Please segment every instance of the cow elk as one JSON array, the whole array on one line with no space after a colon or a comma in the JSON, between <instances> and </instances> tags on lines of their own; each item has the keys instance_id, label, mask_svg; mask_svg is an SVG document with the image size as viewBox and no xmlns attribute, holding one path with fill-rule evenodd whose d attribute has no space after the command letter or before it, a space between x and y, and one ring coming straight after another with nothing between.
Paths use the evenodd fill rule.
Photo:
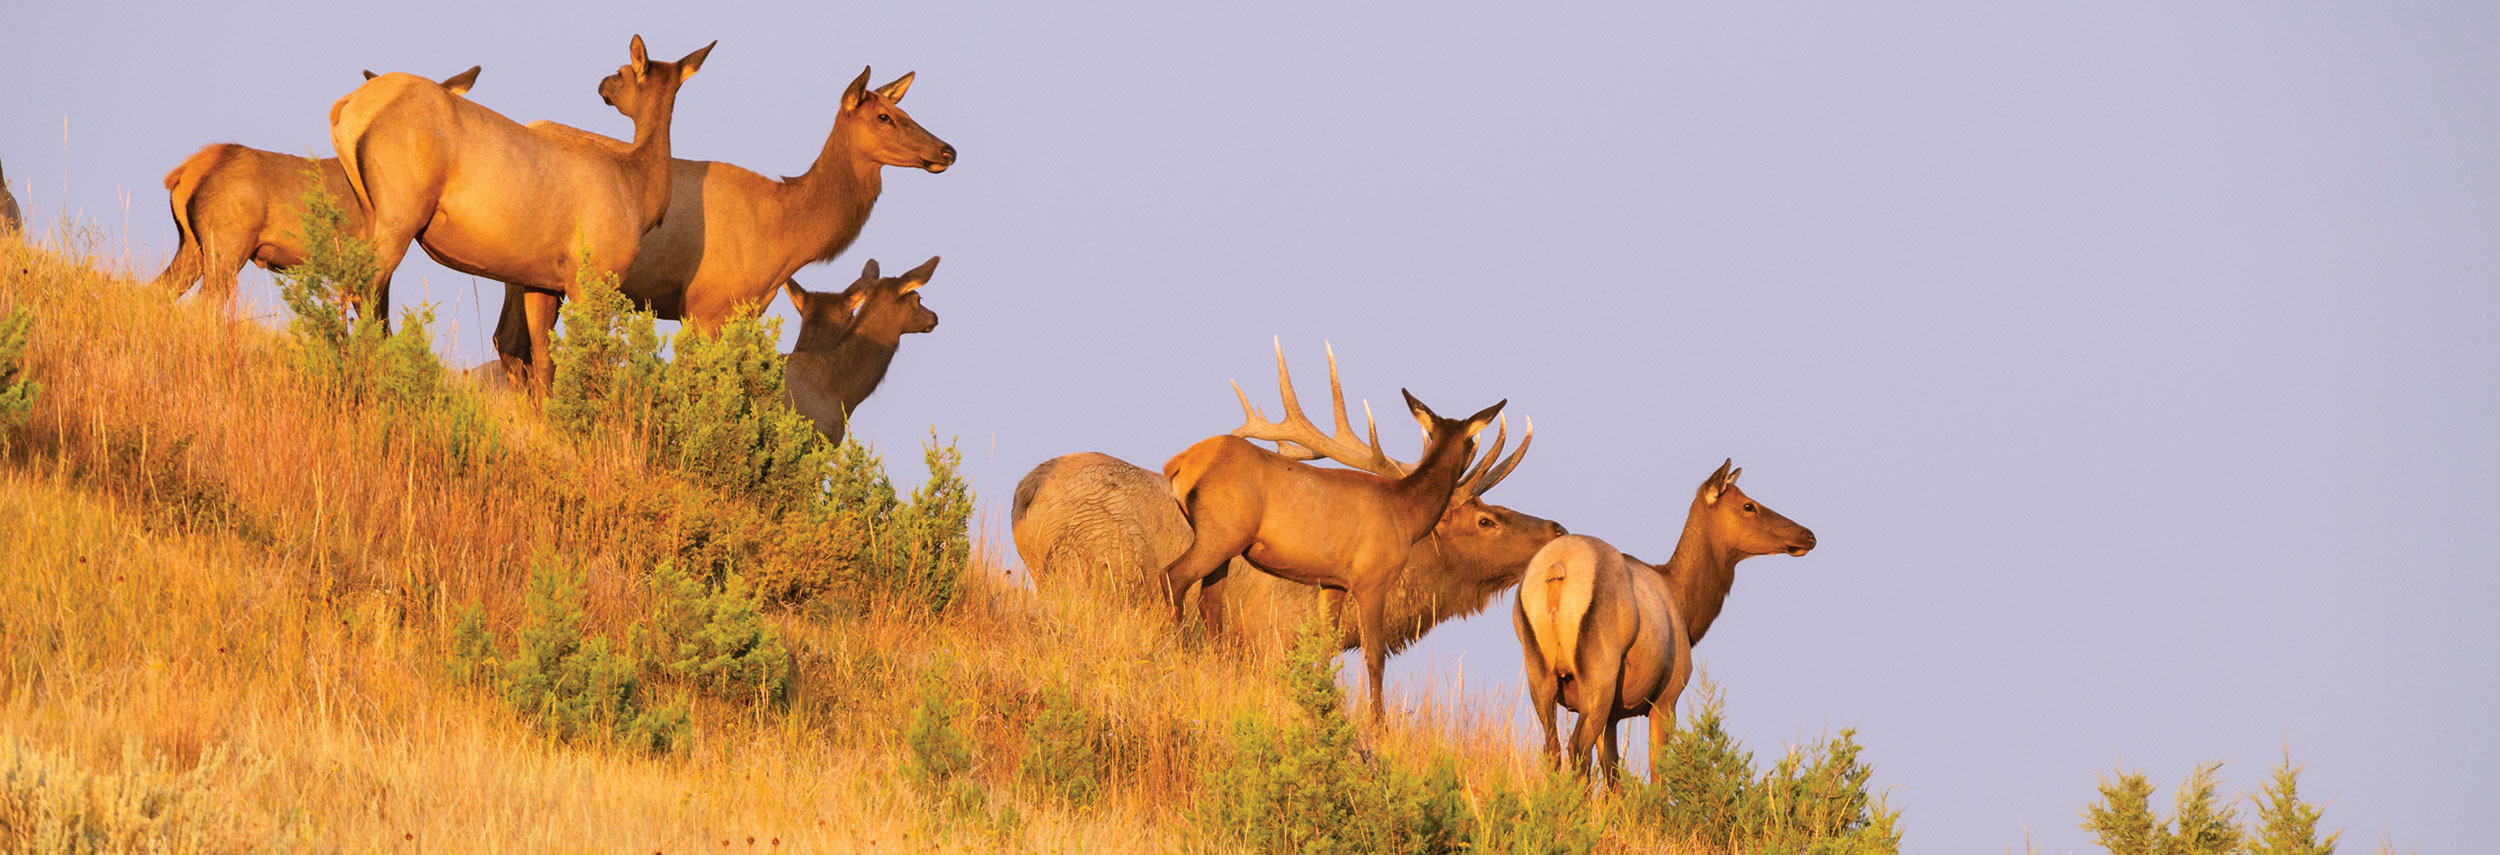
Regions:
<instances>
[{"instance_id":1,"label":"cow elk","mask_svg":"<svg viewBox=\"0 0 2500 855\"><path fill-rule=\"evenodd\" d=\"M861 277L842 293L811 293L793 281L785 283L790 298L801 314L801 327L785 371L786 395L793 408L810 419L828 443L837 444L844 438L848 416L878 387L890 366L903 335L934 331L939 317L924 305L919 290L928 283L940 259L935 257L898 277L882 277L875 260L866 262Z\"/></svg>"},{"instance_id":2,"label":"cow elk","mask_svg":"<svg viewBox=\"0 0 2500 855\"><path fill-rule=\"evenodd\" d=\"M178 238L178 251L153 284L180 296L196 286L221 305L231 306L238 272L247 261L270 271L300 265L310 257L305 245L304 198L317 184L338 203L350 234L364 235L368 224L338 157L315 160L228 143L205 145L166 175L164 181ZM477 66L438 83L455 96L469 91L481 69ZM366 70L367 81L379 76Z\"/></svg>"},{"instance_id":3,"label":"cow elk","mask_svg":"<svg viewBox=\"0 0 2500 855\"><path fill-rule=\"evenodd\" d=\"M1353 600L1366 668L1372 721L1383 721L1382 669L1386 651L1386 600L1415 543L1427 536L1453 505L1470 497L1461 486L1489 474L1500 448L1469 472L1475 436L1507 404L1505 400L1464 419L1441 418L1408 392L1401 392L1426 437L1423 456L1413 465L1392 460L1380 448L1374 423L1368 444L1355 436L1346 416L1331 354L1331 386L1336 395L1336 435L1323 434L1299 409L1279 348L1279 376L1285 420L1269 422L1242 396L1249 419L1231 434L1204 439L1170 459L1162 469L1194 531L1192 545L1162 571L1176 623L1180 622L1186 591L1237 557L1286 580L1329 588ZM1326 469L1299 462L1324 456L1357 469ZM1271 452L1251 444L1250 438L1278 442L1280 451Z\"/></svg>"},{"instance_id":4,"label":"cow elk","mask_svg":"<svg viewBox=\"0 0 2500 855\"><path fill-rule=\"evenodd\" d=\"M1162 577L1151 575L1187 549L1192 533L1162 476L1109 455L1087 452L1059 456L1037 466L1018 483L1011 509L1015 545L1036 585L1080 583L1124 602L1163 602L1165 592ZM1387 598L1385 646L1394 656L1442 622L1481 611L1494 597L1516 585L1529 559L1539 547L1566 532L1560 524L1481 500L1481 493L1493 485L1480 482L1470 488L1479 495L1454 505L1435 526L1430 538L1415 545ZM1359 623L1320 588L1279 579L1237 558L1197 590L1200 609L1218 635L1270 658L1282 652L1306 617L1334 604L1339 651L1359 648Z\"/></svg>"},{"instance_id":5,"label":"cow elk","mask_svg":"<svg viewBox=\"0 0 2500 855\"><path fill-rule=\"evenodd\" d=\"M366 213L379 271L370 291L380 311L387 312L388 283L414 238L430 256L450 269L530 288L523 302L530 346L532 392L543 397L552 381L553 367L547 358L548 337L562 299L576 288L577 267L608 274L629 269L644 234L661 221L671 198L670 131L678 90L703 65L711 44L673 62L651 62L638 35L630 43L630 61L598 84L601 98L633 118L634 138L628 145L602 144L528 128L428 81L405 74L384 74L342 98L331 109L331 134L352 190Z\"/></svg>"},{"instance_id":6,"label":"cow elk","mask_svg":"<svg viewBox=\"0 0 2500 855\"><path fill-rule=\"evenodd\" d=\"M0 169L0 234L7 234L21 231L23 227L22 214L18 203L8 186L4 169Z\"/></svg>"},{"instance_id":7,"label":"cow elk","mask_svg":"<svg viewBox=\"0 0 2500 855\"><path fill-rule=\"evenodd\" d=\"M671 193L661 225L643 235L640 251L619 282L624 295L659 318L681 320L688 331L709 332L742 312L760 311L773 293L803 266L836 258L854 242L882 191L882 168L891 166L943 172L956 162L956 149L923 128L898 106L915 77L909 73L881 87L870 88L867 68L843 92L831 132L807 172L777 181L727 163L678 159L671 160ZM495 346L515 373L532 359L525 313L525 288L510 285L496 329ZM606 139L552 123L539 122L532 129Z\"/></svg>"},{"instance_id":8,"label":"cow elk","mask_svg":"<svg viewBox=\"0 0 2500 855\"><path fill-rule=\"evenodd\" d=\"M1591 536L1568 536L1547 545L1530 561L1513 616L1524 657L1528 687L1550 757L1561 760L1554 709L1558 702L1578 714L1568 754L1571 769L1584 771L1591 745L1599 746L1598 763L1612 781L1619 771L1615 724L1627 718L1648 716L1653 767L1674 725L1675 703L1693 673L1691 650L1719 613L1732 586L1734 564L1748 557L1777 553L1802 556L1817 545L1812 532L1745 495L1734 483L1742 472L1727 461L1697 489L1674 554L1664 566L1648 565Z\"/></svg>"}]
</instances>

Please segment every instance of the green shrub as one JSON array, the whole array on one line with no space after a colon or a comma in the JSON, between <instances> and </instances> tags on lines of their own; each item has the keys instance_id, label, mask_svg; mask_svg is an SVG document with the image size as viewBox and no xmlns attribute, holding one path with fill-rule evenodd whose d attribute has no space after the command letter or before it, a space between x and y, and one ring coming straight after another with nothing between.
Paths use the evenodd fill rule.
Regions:
<instances>
[{"instance_id":1,"label":"green shrub","mask_svg":"<svg viewBox=\"0 0 2500 855\"><path fill-rule=\"evenodd\" d=\"M42 386L25 376L23 361L33 320L32 309L19 308L0 318L0 456L9 451L12 436L29 422L35 400Z\"/></svg>"},{"instance_id":2,"label":"green shrub","mask_svg":"<svg viewBox=\"0 0 2500 855\"><path fill-rule=\"evenodd\" d=\"M1332 634L1323 619L1306 621L1278 673L1297 711L1287 722L1273 723L1248 715L1234 721L1228 756L1209 768L1200 805L1202 819L1216 834L1233 837L1259 851L1292 853L1434 853L1462 851L1474 833L1473 816L1465 809L1454 767L1445 760L1421 777L1357 751L1355 725L1344 713Z\"/></svg>"},{"instance_id":3,"label":"green shrub","mask_svg":"<svg viewBox=\"0 0 2500 855\"><path fill-rule=\"evenodd\" d=\"M384 422L391 435L424 445L438 452L422 457L441 460L453 473L468 472L500 456L499 434L488 428L481 404L472 390L452 388L444 381L449 373L431 347L435 308L428 303L411 309L399 334L389 332L387 315L374 306L367 291L378 266L370 246L349 229L343 209L314 172L315 177L302 200L304 232L298 236L308 249L306 263L274 273L282 296L294 316L289 324L290 344L298 367L317 389L350 406L380 406L392 417ZM352 321L346 315L349 305L364 306Z\"/></svg>"},{"instance_id":4,"label":"green shrub","mask_svg":"<svg viewBox=\"0 0 2500 855\"><path fill-rule=\"evenodd\" d=\"M1602 835L1592 818L1589 803L1590 783L1583 777L1556 770L1537 780L1525 795L1504 786L1487 797L1479 830L1468 851L1509 855L1583 855L1594 850Z\"/></svg>"},{"instance_id":5,"label":"green shrub","mask_svg":"<svg viewBox=\"0 0 2500 855\"><path fill-rule=\"evenodd\" d=\"M490 685L496 677L499 667L493 636L486 626L484 613L480 604L473 601L460 612L453 632L451 650L446 657L446 670L455 683L472 686Z\"/></svg>"},{"instance_id":6,"label":"green shrub","mask_svg":"<svg viewBox=\"0 0 2500 855\"><path fill-rule=\"evenodd\" d=\"M2081 828L2092 833L2096 844L2113 855L2225 855L2230 852L2251 855L2331 855L2341 832L2318 841L2315 830L2322 811L2298 799L2297 771L2287 755L2260 797L2253 796L2260 825L2253 834L2241 827L2236 802L2217 798L2219 762L2197 766L2176 790L2172 816L2162 818L2149 806L2154 787L2142 773L2124 772L2100 784L2101 801L2086 807Z\"/></svg>"},{"instance_id":7,"label":"green shrub","mask_svg":"<svg viewBox=\"0 0 2500 855\"><path fill-rule=\"evenodd\" d=\"M1693 840L1715 848L1828 853L1889 853L1899 851L1898 813L1868 791L1873 769L1862 762L1853 731L1847 730L1815 747L1791 750L1757 776L1751 753L1726 731L1722 714L1724 703L1714 684L1701 680L1684 726L1671 733L1667 746L1653 760L1656 784L1627 783L1621 808L1637 820L1652 823L1673 838Z\"/></svg>"},{"instance_id":8,"label":"green shrub","mask_svg":"<svg viewBox=\"0 0 2500 855\"><path fill-rule=\"evenodd\" d=\"M1055 684L1043 691L1041 712L1028 733L1026 750L1019 764L1018 777L1026 783L1072 806L1091 806L1103 787L1097 774L1103 763L1094 741L1101 730L1069 687Z\"/></svg>"},{"instance_id":9,"label":"green shrub","mask_svg":"<svg viewBox=\"0 0 2500 855\"><path fill-rule=\"evenodd\" d=\"M694 476L698 481L754 503L776 518L811 510L820 499L832 452L808 420L787 405L783 356L777 351L781 320L739 315L710 336L681 336L659 389L659 442L655 452L665 464Z\"/></svg>"},{"instance_id":10,"label":"green shrub","mask_svg":"<svg viewBox=\"0 0 2500 855\"><path fill-rule=\"evenodd\" d=\"M569 740L594 735L608 735L651 750L666 750L681 740L689 713L682 703L659 709L647 709L640 681L630 660L614 653L607 638L582 636L584 581L580 573L542 555L533 571L526 597L526 616L515 651L502 663L501 695L509 704L559 739Z\"/></svg>"},{"instance_id":11,"label":"green shrub","mask_svg":"<svg viewBox=\"0 0 2500 855\"><path fill-rule=\"evenodd\" d=\"M691 681L701 690L723 697L748 697L777 706L787 702L794 659L776 631L763 624L756 595L738 574L730 573L717 585L709 585L679 570L673 561L663 561L654 572L650 627L645 633L649 665L659 671Z\"/></svg>"}]
</instances>

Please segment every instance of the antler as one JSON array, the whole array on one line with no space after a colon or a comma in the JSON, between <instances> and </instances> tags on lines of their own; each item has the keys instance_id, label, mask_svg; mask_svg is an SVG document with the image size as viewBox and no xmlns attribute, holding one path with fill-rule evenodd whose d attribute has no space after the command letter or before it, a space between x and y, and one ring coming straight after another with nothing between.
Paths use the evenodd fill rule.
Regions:
<instances>
[{"instance_id":1,"label":"antler","mask_svg":"<svg viewBox=\"0 0 2500 855\"><path fill-rule=\"evenodd\" d=\"M1333 436L1324 433L1302 413L1278 339L1276 345L1279 385L1285 419L1271 422L1247 398L1236 382L1232 383L1245 411L1245 423L1231 432L1235 436L1278 443L1278 453L1300 461L1324 457L1386 478L1399 479L1412 471L1414 465L1392 459L1380 449L1377 427L1366 404L1368 441L1358 439L1349 422L1331 344L1328 348L1330 386L1336 432Z\"/></svg>"},{"instance_id":2,"label":"antler","mask_svg":"<svg viewBox=\"0 0 2500 855\"><path fill-rule=\"evenodd\" d=\"M1527 419L1521 445L1506 459L1499 459L1506 443L1507 419L1506 414L1500 421L1495 441L1470 471L1465 474L1452 494L1451 505L1455 506L1480 496L1502 481L1517 465L1533 441L1533 419Z\"/></svg>"}]
</instances>

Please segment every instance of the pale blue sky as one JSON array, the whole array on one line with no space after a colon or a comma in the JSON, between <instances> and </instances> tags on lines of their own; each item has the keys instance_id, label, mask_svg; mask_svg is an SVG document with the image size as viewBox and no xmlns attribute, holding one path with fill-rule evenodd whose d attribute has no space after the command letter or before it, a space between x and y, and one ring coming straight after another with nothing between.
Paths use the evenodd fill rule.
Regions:
<instances>
[{"instance_id":1,"label":"pale blue sky","mask_svg":"<svg viewBox=\"0 0 2500 855\"><path fill-rule=\"evenodd\" d=\"M1350 394L1388 404L1402 385L1447 412L1506 398L1540 427L1536 451L1491 497L1649 556L1670 552L1688 491L1724 457L1736 458L1750 493L1818 531L1815 554L1752 560L1699 656L1727 692L1730 727L1758 751L1854 726L1918 853L2087 849L2075 822L2103 772L2140 768L2167 789L2199 761L2224 758L2227 789L2254 790L2287 744L2348 850L2477 851L2500 762L2500 644L2491 628L2500 468L2500 9L2483 4L2123 3L2047 8L1988 3L1456 8L1446 4L829 5L45 4L2 12L0 164L39 223L64 207L92 220L150 276L171 249L160 176L202 143L327 152L326 108L369 68L438 76L483 63L474 99L511 116L626 132L592 90L638 31L666 58L721 40L679 102L677 152L779 174L803 171L824 138L843 84L871 63L878 83L918 70L906 107L963 158L943 176L888 170L886 199L849 255L799 278L838 287L864 262L947 258L927 296L943 326L908 342L856 428L907 467L929 425L961 440L996 533L1015 478L1049 455L1099 449L1147 466L1239 419L1226 380L1272 397L1269 340L1279 335L1316 396L1322 340L1334 341ZM1469 691L1516 690L1517 644L1500 612L1446 628L1390 667L1402 683L1464 670ZM455 360L482 360L494 292L417 259L394 296L441 301ZM248 272L246 298L270 304L265 277Z\"/></svg>"}]
</instances>

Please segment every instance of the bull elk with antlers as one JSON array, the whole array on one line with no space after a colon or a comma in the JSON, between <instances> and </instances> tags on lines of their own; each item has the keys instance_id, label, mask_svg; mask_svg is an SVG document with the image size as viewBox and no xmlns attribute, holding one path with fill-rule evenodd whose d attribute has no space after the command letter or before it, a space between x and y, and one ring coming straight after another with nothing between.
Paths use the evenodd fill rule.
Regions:
<instances>
[{"instance_id":1,"label":"bull elk with antlers","mask_svg":"<svg viewBox=\"0 0 2500 855\"><path fill-rule=\"evenodd\" d=\"M1014 544L1036 583L1087 582L1117 598L1161 601L1167 592L1159 571L1188 548L1192 534L1167 481L1157 474L1108 455L1089 452L1065 455L1040 463L1018 483L1011 508ZM1518 464L1533 439L1532 424L1519 449L1497 466L1461 484L1453 501L1426 538L1413 546L1386 599L1385 647L1392 656L1444 621L1481 611L1494 597L1516 585L1531 556L1546 543L1568 532L1558 523L1485 501L1482 497ZM1197 599L1213 630L1266 655L1280 654L1303 619L1323 608L1323 589L1281 579L1236 558L1201 584ZM1360 648L1359 621L1345 618L1343 597L1330 595L1340 650ZM1244 398L1245 420L1257 419ZM1339 390L1332 365L1331 388ZM1341 392L1333 404L1343 409Z\"/></svg>"},{"instance_id":2,"label":"bull elk with antlers","mask_svg":"<svg viewBox=\"0 0 2500 855\"><path fill-rule=\"evenodd\" d=\"M1591 536L1565 536L1543 547L1530 562L1514 612L1514 626L1523 649L1528 687L1550 757L1561 761L1554 710L1557 701L1578 714L1568 754L1573 770L1584 770L1590 747L1599 746L1598 762L1611 781L1619 771L1615 724L1627 718L1648 716L1653 764L1674 726L1674 704L1693 673L1691 650L1720 612L1732 587L1734 564L1751 556L1779 553L1802 556L1817 546L1814 533L1747 496L1735 483L1742 470L1732 468L1728 460L1696 490L1676 550L1665 566L1648 565Z\"/></svg>"},{"instance_id":3,"label":"bull elk with antlers","mask_svg":"<svg viewBox=\"0 0 2500 855\"><path fill-rule=\"evenodd\" d=\"M1369 425L1369 443L1357 437L1348 421L1330 354L1336 434L1323 433L1301 412L1279 349L1279 376L1285 419L1270 422L1238 391L1249 418L1232 433L1200 441L1169 460L1162 470L1192 527L1194 542L1162 572L1176 623L1182 619L1185 592L1237 557L1286 580L1328 588L1354 600L1373 721L1385 718L1381 684L1386 647L1385 597L1406 563L1412 545L1429 534L1454 502L1470 497L1461 484L1507 474L1507 464L1492 474L1500 445L1470 472L1476 436L1506 404L1506 399L1464 419L1442 418L1404 389L1400 391L1426 438L1421 460L1409 465L1390 458L1378 445L1376 422ZM1322 469L1300 462L1324 456L1357 469ZM1250 439L1277 441L1279 451L1260 449Z\"/></svg>"}]
</instances>

